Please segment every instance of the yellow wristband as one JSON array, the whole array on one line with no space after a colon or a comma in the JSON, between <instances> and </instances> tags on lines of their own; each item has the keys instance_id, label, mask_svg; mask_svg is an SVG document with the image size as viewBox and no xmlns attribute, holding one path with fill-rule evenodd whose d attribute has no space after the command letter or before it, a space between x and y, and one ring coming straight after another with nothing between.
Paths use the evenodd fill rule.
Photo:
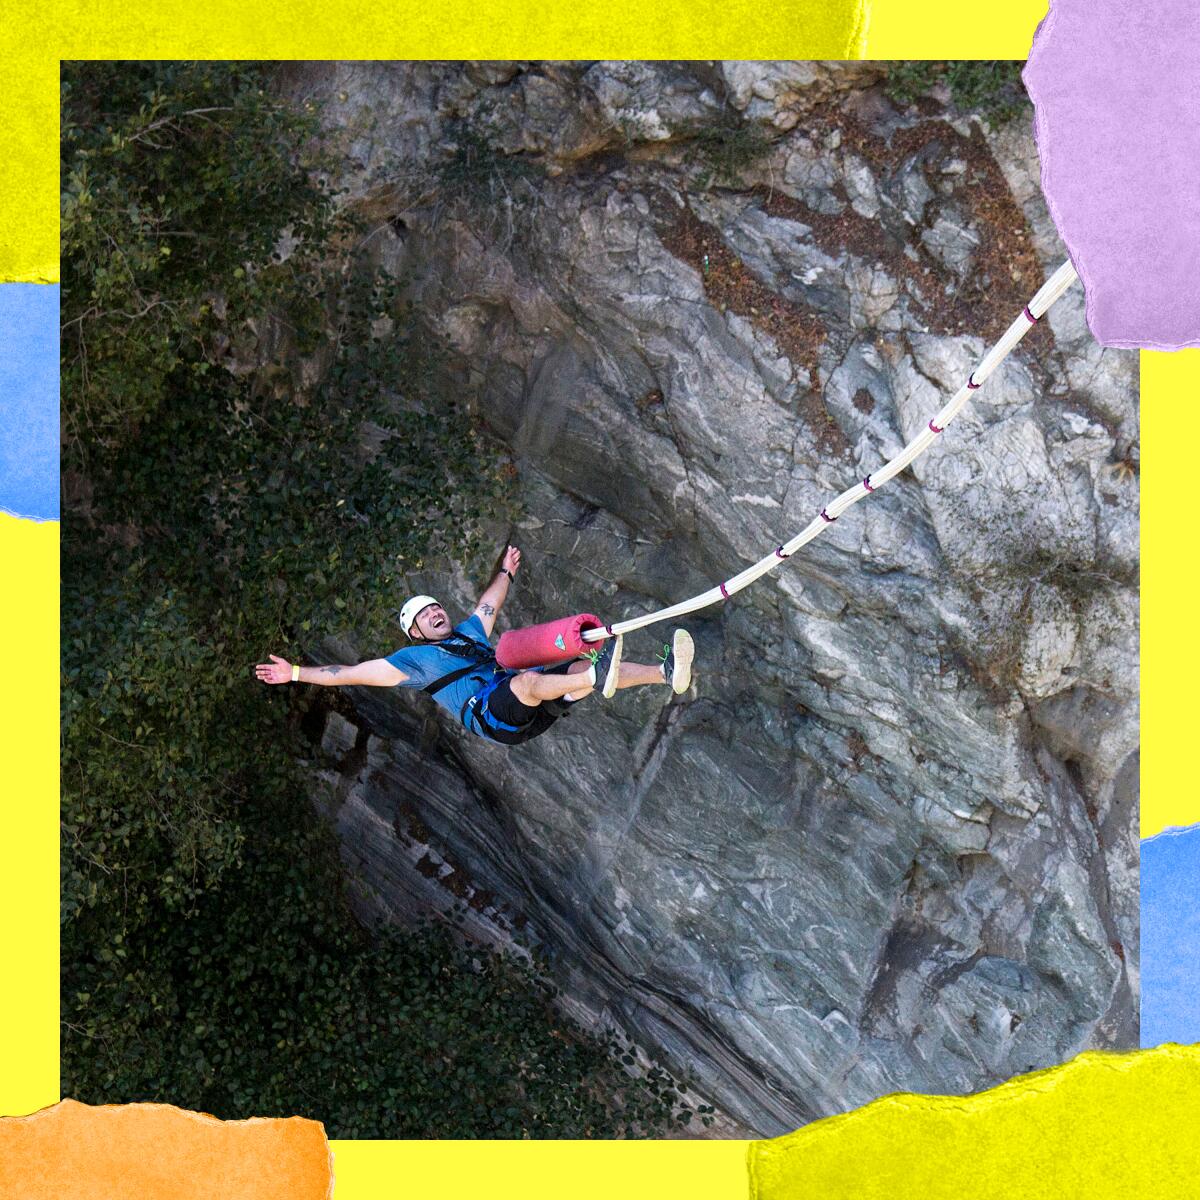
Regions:
<instances>
[{"instance_id":1,"label":"yellow wristband","mask_svg":"<svg viewBox=\"0 0 1200 1200\"><path fill-rule=\"evenodd\" d=\"M300 665L295 663L292 667L292 682L298 682L300 678Z\"/></svg>"}]
</instances>

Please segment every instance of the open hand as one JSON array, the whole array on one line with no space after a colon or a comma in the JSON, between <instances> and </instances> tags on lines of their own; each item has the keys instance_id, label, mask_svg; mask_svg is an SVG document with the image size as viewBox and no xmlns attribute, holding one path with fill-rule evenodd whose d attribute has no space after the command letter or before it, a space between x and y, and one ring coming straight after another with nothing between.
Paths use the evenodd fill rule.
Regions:
<instances>
[{"instance_id":1,"label":"open hand","mask_svg":"<svg viewBox=\"0 0 1200 1200\"><path fill-rule=\"evenodd\" d=\"M272 661L267 664L259 664L255 666L256 677L262 682L270 684L281 684L290 682L292 674L292 665L282 658L274 655L269 655Z\"/></svg>"},{"instance_id":2,"label":"open hand","mask_svg":"<svg viewBox=\"0 0 1200 1200\"><path fill-rule=\"evenodd\" d=\"M521 552L516 546L508 545L503 557L502 566L514 575L520 567L521 557Z\"/></svg>"}]
</instances>

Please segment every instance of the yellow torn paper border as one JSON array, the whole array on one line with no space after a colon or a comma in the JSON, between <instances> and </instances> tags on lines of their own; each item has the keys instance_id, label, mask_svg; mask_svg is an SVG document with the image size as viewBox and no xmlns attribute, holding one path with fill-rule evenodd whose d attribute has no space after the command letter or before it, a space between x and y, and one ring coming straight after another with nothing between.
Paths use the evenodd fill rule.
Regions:
<instances>
[{"instance_id":1,"label":"yellow torn paper border","mask_svg":"<svg viewBox=\"0 0 1200 1200\"><path fill-rule=\"evenodd\" d=\"M58 1099L59 1012L58 823L59 761L59 522L30 522L0 512L0 629L4 629L7 686L0 687L0 751L3 763L0 786L5 802L0 807L0 1022L0 1114L30 1112Z\"/></svg>"},{"instance_id":2,"label":"yellow torn paper border","mask_svg":"<svg viewBox=\"0 0 1200 1200\"><path fill-rule=\"evenodd\" d=\"M29 48L29 31L11 23L13 15L6 3L4 23L8 30L0 30L0 94L5 100L4 118L0 123L0 283L53 283L59 280L59 247L58 60L31 61L21 50ZM23 47L16 46L18 36L25 42Z\"/></svg>"},{"instance_id":3,"label":"yellow torn paper border","mask_svg":"<svg viewBox=\"0 0 1200 1200\"><path fill-rule=\"evenodd\" d=\"M396 56L400 38L412 57L530 56L533 41L514 46L511 5L497 22L494 9L463 3L438 7L290 6L281 19L279 5L233 5L224 0L199 11L171 0L146 11L114 5L9 0L0 32L0 84L12 103L0 135L0 279L16 282L57 281L57 82L59 57L330 57L336 52L358 58ZM4 1036L0 1090L10 1098L0 1111L24 1112L58 1093L55 1024L56 851L42 827L53 828L55 750L52 701L29 703L28 689L46 678L40 671L12 696L27 703L21 725L8 725L12 751L7 778L23 799L8 813L9 822L35 819L37 837L13 839L7 884L26 918L7 931L5 960L21 989L10 988ZM562 1194L557 1182L572 1172L572 1191L583 1200L599 1195L607 1165L625 1155L646 1155L634 1184L607 1194L658 1196L685 1194L695 1200L740 1195L705 1161L703 1187L680 1169L707 1154L720 1159L729 1146L741 1157L745 1143L485 1143L458 1151L459 1177L478 1194L529 1199ZM756 6L751 21L737 5L723 5L712 24L702 13L681 24L673 14L696 6L677 0L655 8L654 19L611 24L609 7L524 5L542 22L536 32L562 34L563 12L573 27L550 53L591 57L601 52L594 30L605 21L615 36L603 49L620 57L668 57L658 50L681 28L705 40L687 45L679 57L819 57L790 33L793 5ZM1046 0L1025 0L969 11L949 0L874 0L866 53L873 58L1024 58ZM374 1200L436 1190L453 1143L339 1143L339 1200ZM1161 536L1163 552L1186 533L1195 505L1184 500L1164 458L1149 470L1173 504L1145 531L1147 564ZM1139 1085L1117 1102L1105 1136L1140 1158L1126 1111L1145 1097ZM1147 790L1178 805L1190 780L1186 753L1175 743L1162 770L1167 790ZM30 604L57 605L57 570L18 575ZM1164 661L1145 664L1148 680L1168 703L1187 675ZM1102 1186L1088 1192L1069 1186L1052 1194L1096 1197L1140 1194ZM1038 1195L1036 1191L957 1188L955 1196ZM30 725L47 729L46 750L28 748L22 736ZM1171 397L1174 415L1182 413L1200 372L1190 367L1192 387ZM1153 627L1182 647L1159 606ZM34 639L44 652L50 641L21 623L6 626ZM858 1154L853 1142L841 1141L847 1169ZM1151 825L1185 823L1173 812L1154 819ZM1012 1149L1013 1158L1034 1135L1028 1130ZM508 1170L508 1156L521 1156L520 1169ZM891 1195L939 1195L900 1188ZM33 169L19 180L13 170L24 163ZM1200 1104L1200 1079L1188 1083ZM905 1148L905 1131L888 1151ZM0 541L0 561L13 561ZM847 1194L813 1189L812 1196ZM1173 569L1167 557L1158 574Z\"/></svg>"},{"instance_id":4,"label":"yellow torn paper border","mask_svg":"<svg viewBox=\"0 0 1200 1200\"><path fill-rule=\"evenodd\" d=\"M1065 1197L1153 1197L1157 1200L1195 1200L1200 1188L1200 1048L1166 1045L1153 1050L1121 1054L1090 1051L1061 1066L1019 1077L995 1089L967 1097L888 1096L848 1114L822 1120L784 1137L751 1143L748 1153L752 1200L890 1200L914 1196L926 1200L1060 1200Z\"/></svg>"},{"instance_id":5,"label":"yellow torn paper border","mask_svg":"<svg viewBox=\"0 0 1200 1200\"><path fill-rule=\"evenodd\" d=\"M164 0L152 7L65 0L7 0L0 35L0 94L10 99L0 130L0 282L58 282L58 80L60 60L142 58L318 59L505 58L859 58L866 50L869 0L797 0L765 7L760 0L659 0L651 12L629 0L597 0L585 5L525 3L496 6L438 0L392 5L349 0L333 5L307 0L276 0L248 5L241 0L211 0L201 12L187 0Z\"/></svg>"},{"instance_id":6,"label":"yellow torn paper border","mask_svg":"<svg viewBox=\"0 0 1200 1200\"><path fill-rule=\"evenodd\" d=\"M1200 822L1200 793L1195 785L1191 751L1196 735L1191 685L1200 670L1200 645L1188 632L1193 622L1194 596L1190 555L1183 549L1194 536L1198 502L1179 465L1180 448L1190 443L1196 398L1200 395L1200 349L1171 352L1140 352L1141 400L1140 414L1142 603L1141 620L1141 673L1142 677L1140 837L1147 838L1173 826L1188 826Z\"/></svg>"},{"instance_id":7,"label":"yellow torn paper border","mask_svg":"<svg viewBox=\"0 0 1200 1200\"><path fill-rule=\"evenodd\" d=\"M321 1124L302 1118L221 1121L211 1116L159 1104L91 1106L68 1100L27 1117L0 1118L0 1197L28 1200L233 1200L329 1200L333 1193L332 1160Z\"/></svg>"}]
</instances>

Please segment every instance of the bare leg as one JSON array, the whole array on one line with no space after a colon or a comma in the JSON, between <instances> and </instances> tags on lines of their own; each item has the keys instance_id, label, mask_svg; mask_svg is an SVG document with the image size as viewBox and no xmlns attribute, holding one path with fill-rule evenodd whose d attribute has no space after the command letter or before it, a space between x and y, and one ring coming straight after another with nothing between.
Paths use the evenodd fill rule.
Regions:
<instances>
[{"instance_id":1,"label":"bare leg","mask_svg":"<svg viewBox=\"0 0 1200 1200\"><path fill-rule=\"evenodd\" d=\"M661 665L648 665L622 661L619 667L617 688L621 689L651 684L668 684L663 675Z\"/></svg>"},{"instance_id":2,"label":"bare leg","mask_svg":"<svg viewBox=\"0 0 1200 1200\"><path fill-rule=\"evenodd\" d=\"M580 660L571 664L567 674L549 674L533 670L522 672L511 680L510 687L515 697L525 706L536 707L546 700L557 699L569 695L574 699L581 699L595 689L578 675L589 670L591 663L587 660ZM622 661L619 667L617 689L653 684L667 684L660 665L648 665Z\"/></svg>"},{"instance_id":3,"label":"bare leg","mask_svg":"<svg viewBox=\"0 0 1200 1200\"><path fill-rule=\"evenodd\" d=\"M591 665L588 660L580 660L571 664L566 674L549 674L533 670L524 671L513 677L509 685L515 697L525 706L536 707L546 700L558 699L570 693L575 698L581 698L593 691L593 686L577 676L588 671Z\"/></svg>"}]
</instances>

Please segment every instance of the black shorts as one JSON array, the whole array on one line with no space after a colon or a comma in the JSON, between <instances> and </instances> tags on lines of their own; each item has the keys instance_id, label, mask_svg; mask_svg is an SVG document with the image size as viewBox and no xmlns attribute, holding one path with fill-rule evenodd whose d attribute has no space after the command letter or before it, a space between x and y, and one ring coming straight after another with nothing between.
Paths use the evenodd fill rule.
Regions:
<instances>
[{"instance_id":1,"label":"black shorts","mask_svg":"<svg viewBox=\"0 0 1200 1200\"><path fill-rule=\"evenodd\" d=\"M537 706L524 705L512 692L511 675L490 691L484 704L475 708L470 728L491 740L507 745L516 745L531 740L545 732L572 707L573 702L558 700L546 701ZM573 660L556 666L541 668L545 674L567 674ZM502 725L513 727L506 729Z\"/></svg>"}]
</instances>

